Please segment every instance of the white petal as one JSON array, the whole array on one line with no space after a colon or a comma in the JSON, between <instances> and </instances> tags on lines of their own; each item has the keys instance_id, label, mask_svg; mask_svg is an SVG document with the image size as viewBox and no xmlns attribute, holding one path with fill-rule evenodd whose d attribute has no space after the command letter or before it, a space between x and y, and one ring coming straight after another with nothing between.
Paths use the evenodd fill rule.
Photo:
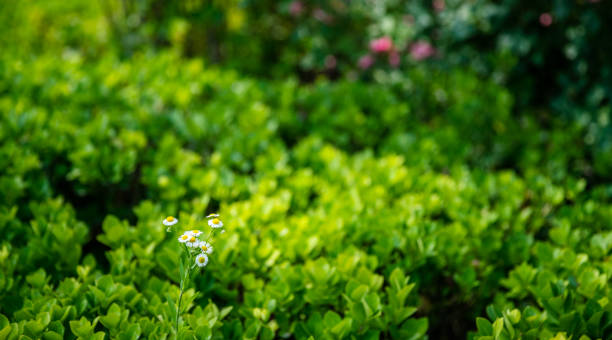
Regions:
<instances>
[{"instance_id":1,"label":"white petal","mask_svg":"<svg viewBox=\"0 0 612 340\"><path fill-rule=\"evenodd\" d=\"M184 233L191 235L189 236L192 236L197 237L202 234L202 231L198 230L195 231L197 232L193 232L193 230L191 230Z\"/></svg>"},{"instance_id":2,"label":"white petal","mask_svg":"<svg viewBox=\"0 0 612 340\"><path fill-rule=\"evenodd\" d=\"M175 218L173 221L169 221L166 219L164 219L162 223L167 226L171 226L177 223L178 223L178 219Z\"/></svg>"},{"instance_id":3,"label":"white petal","mask_svg":"<svg viewBox=\"0 0 612 340\"><path fill-rule=\"evenodd\" d=\"M223 227L223 222L221 221L220 220L218 224L214 224L212 221L214 220L209 220L208 223L210 227L215 228L219 228Z\"/></svg>"},{"instance_id":4,"label":"white petal","mask_svg":"<svg viewBox=\"0 0 612 340\"><path fill-rule=\"evenodd\" d=\"M203 253L210 254L212 253L213 249L213 247L208 243L203 241L199 243L198 248L202 249ZM202 246L206 246L206 250L205 252L202 248Z\"/></svg>"},{"instance_id":5,"label":"white petal","mask_svg":"<svg viewBox=\"0 0 612 340\"><path fill-rule=\"evenodd\" d=\"M208 256L204 254L200 254L196 256L195 262L199 267L203 267L207 265L208 261ZM200 262L200 258L204 258L204 262Z\"/></svg>"}]
</instances>

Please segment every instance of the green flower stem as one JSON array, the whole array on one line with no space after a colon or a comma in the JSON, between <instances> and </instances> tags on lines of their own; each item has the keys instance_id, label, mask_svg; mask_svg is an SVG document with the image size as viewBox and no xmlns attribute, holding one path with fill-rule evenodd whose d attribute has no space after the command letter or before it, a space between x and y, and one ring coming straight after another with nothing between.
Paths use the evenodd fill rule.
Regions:
<instances>
[{"instance_id":1,"label":"green flower stem","mask_svg":"<svg viewBox=\"0 0 612 340\"><path fill-rule=\"evenodd\" d=\"M178 338L179 326L179 322L180 308L183 294L185 286L189 280L192 269L195 269L195 265L188 265L193 263L194 259L192 251L184 244L185 251L187 252L188 258L187 263L184 263L185 275L181 277L180 284L180 291L177 303L176 316L176 324L175 326L177 338ZM207 237L205 242L208 243L214 235L215 229L212 229L209 233Z\"/></svg>"},{"instance_id":2,"label":"green flower stem","mask_svg":"<svg viewBox=\"0 0 612 340\"><path fill-rule=\"evenodd\" d=\"M214 229L211 229L211 230L208 235L205 242L208 243L209 241L209 240L213 234L214 233Z\"/></svg>"},{"instance_id":3,"label":"green flower stem","mask_svg":"<svg viewBox=\"0 0 612 340\"><path fill-rule=\"evenodd\" d=\"M178 339L179 325L179 312L182 298L183 292L183 279L181 279L180 289L180 293L178 298L176 314L176 327L175 325L177 339Z\"/></svg>"},{"instance_id":4,"label":"green flower stem","mask_svg":"<svg viewBox=\"0 0 612 340\"><path fill-rule=\"evenodd\" d=\"M212 236L214 236L215 229L212 229L209 233L205 242L208 243Z\"/></svg>"},{"instance_id":5,"label":"green flower stem","mask_svg":"<svg viewBox=\"0 0 612 340\"><path fill-rule=\"evenodd\" d=\"M185 273L186 274L181 277L180 284L180 291L177 303L176 316L176 326L175 326L177 338L178 340L179 326L179 322L180 308L183 294L185 286L190 276L191 268L189 265L184 263ZM192 258L192 254L186 246L184 246L184 247L187 252L189 258L188 261L191 262ZM181 260L182 262L182 257Z\"/></svg>"}]
</instances>

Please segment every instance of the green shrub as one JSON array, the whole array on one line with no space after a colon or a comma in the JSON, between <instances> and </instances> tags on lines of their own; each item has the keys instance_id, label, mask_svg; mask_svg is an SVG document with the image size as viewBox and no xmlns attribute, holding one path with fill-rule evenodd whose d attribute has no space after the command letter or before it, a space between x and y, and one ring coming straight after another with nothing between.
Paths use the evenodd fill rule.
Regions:
<instances>
[{"instance_id":1,"label":"green shrub","mask_svg":"<svg viewBox=\"0 0 612 340\"><path fill-rule=\"evenodd\" d=\"M374 272L379 266L377 259L345 241L332 244L325 250L321 240L326 228L308 229L310 214L309 189L295 179L296 195L303 195L300 212L290 213L293 192L281 184L292 178L291 156L282 140L275 135L278 126L265 103L266 97L256 83L214 71L204 71L196 62L163 81L154 75L160 67L170 71L177 58L170 56L142 57L149 65L153 84L176 82L175 92L168 98L146 85L135 93L144 93L138 100L124 96L139 85L129 82L107 92L109 77L131 77L131 72L141 72L136 63L120 63L111 59L92 65L76 58L71 65L54 64L52 56L38 58L27 65L40 71L35 78L21 79L15 63L3 80L11 84L9 93L3 95L3 104L10 109L2 118L2 150L9 153L15 145L7 141L16 140L29 157L18 156L2 175L7 181L26 182L27 176L38 178L47 187L8 187L2 205L7 212L3 226L3 251L17 254L3 264L3 312L9 317L2 330L8 338L23 336L57 338L71 333L78 338L166 337L171 331L177 288L174 284L179 250L160 222L163 211L180 210L180 219L188 224L219 201L235 229L217 249L218 259L185 295L182 338L234 336L272 338L279 334L293 334L300 338L356 335L376 337L382 333L424 335L428 321L414 317L417 301L407 277L394 266L384 270L384 276ZM142 201L128 215L108 195L94 196L99 193L133 194L138 201L158 196L160 204ZM199 84L193 95L204 99L201 114L190 112L200 104L173 95L194 89L193 84ZM90 205L98 205L136 221L136 225L109 214L102 222ZM92 224L89 231L83 222L76 220L73 208L59 199L47 199L59 194L71 198L79 208L77 215ZM283 216L298 228L294 237L279 223ZM270 223L265 242L260 242L262 223ZM139 106L150 90L151 110ZM70 99L82 91L98 98ZM14 105L27 92L27 104ZM224 306L220 309L213 303L201 304L211 298ZM117 74L104 71L115 62ZM88 100L104 104L91 108ZM287 238L299 242L280 245ZM301 248L300 237L310 245ZM331 256L321 256L322 251L329 251ZM80 82L84 88L70 85ZM205 167L202 155L208 155Z\"/></svg>"},{"instance_id":2,"label":"green shrub","mask_svg":"<svg viewBox=\"0 0 612 340\"><path fill-rule=\"evenodd\" d=\"M405 339L464 337L477 338L610 339L610 310L611 192L609 186L577 177L572 167L588 158L574 140L578 132L556 123L550 134L528 117L517 122L512 114L514 98L506 89L463 69L429 74L418 68L408 73L412 83L403 88L344 81L300 85L293 81L260 81L179 57L175 51L144 53L120 60L112 51L95 58L73 50L59 58L53 51L24 59L3 53L0 63L0 249L0 339L194 338ZM215 245L215 259L183 295L181 332L174 336L180 253L175 236L160 223L170 213L192 227L211 211L220 211L228 228Z\"/></svg>"}]
</instances>

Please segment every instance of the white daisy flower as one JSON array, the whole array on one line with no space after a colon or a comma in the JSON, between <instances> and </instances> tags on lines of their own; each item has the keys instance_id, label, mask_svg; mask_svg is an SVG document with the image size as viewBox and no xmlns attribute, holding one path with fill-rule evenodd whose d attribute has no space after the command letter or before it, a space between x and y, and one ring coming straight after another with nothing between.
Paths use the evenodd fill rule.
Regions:
<instances>
[{"instance_id":1,"label":"white daisy flower","mask_svg":"<svg viewBox=\"0 0 612 340\"><path fill-rule=\"evenodd\" d=\"M199 245L199 241L195 236L188 234L189 238L185 243L188 247L190 247L194 248L198 246Z\"/></svg>"},{"instance_id":2,"label":"white daisy flower","mask_svg":"<svg viewBox=\"0 0 612 340\"><path fill-rule=\"evenodd\" d=\"M195 229L193 230L191 230L185 233L188 233L193 236L196 237L200 236L202 233L202 231Z\"/></svg>"},{"instance_id":3,"label":"white daisy flower","mask_svg":"<svg viewBox=\"0 0 612 340\"><path fill-rule=\"evenodd\" d=\"M188 233L185 233L179 237L178 240L179 242L184 243L188 242L192 236Z\"/></svg>"},{"instance_id":4,"label":"white daisy flower","mask_svg":"<svg viewBox=\"0 0 612 340\"><path fill-rule=\"evenodd\" d=\"M202 252L203 253L207 254L211 254L213 252L213 248L208 242L202 241L200 241L198 246Z\"/></svg>"},{"instance_id":5,"label":"white daisy flower","mask_svg":"<svg viewBox=\"0 0 612 340\"><path fill-rule=\"evenodd\" d=\"M206 254L202 253L202 254L197 255L195 259L196 264L200 267L203 267L207 265L208 261L208 257Z\"/></svg>"},{"instance_id":6,"label":"white daisy flower","mask_svg":"<svg viewBox=\"0 0 612 340\"><path fill-rule=\"evenodd\" d=\"M178 219L172 216L169 216L165 218L162 223L166 226L171 226L177 223L178 223Z\"/></svg>"},{"instance_id":7,"label":"white daisy flower","mask_svg":"<svg viewBox=\"0 0 612 340\"><path fill-rule=\"evenodd\" d=\"M219 228L223 227L223 222L222 222L216 217L214 218L209 220L208 223L210 227L215 228Z\"/></svg>"},{"instance_id":8,"label":"white daisy flower","mask_svg":"<svg viewBox=\"0 0 612 340\"><path fill-rule=\"evenodd\" d=\"M220 215L216 213L211 213L213 214L209 214L208 216L205 217L209 219L212 218L218 218Z\"/></svg>"}]
</instances>

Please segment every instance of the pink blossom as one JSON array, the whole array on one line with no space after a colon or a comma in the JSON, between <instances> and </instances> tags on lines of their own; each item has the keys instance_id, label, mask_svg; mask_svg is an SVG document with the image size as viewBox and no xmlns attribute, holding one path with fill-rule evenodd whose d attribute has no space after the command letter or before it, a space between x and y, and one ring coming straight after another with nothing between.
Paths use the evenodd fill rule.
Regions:
<instances>
[{"instance_id":1,"label":"pink blossom","mask_svg":"<svg viewBox=\"0 0 612 340\"><path fill-rule=\"evenodd\" d=\"M289 7L289 11L291 15L296 17L301 15L303 13L304 7L303 3L301 1L297 0L296 0L292 2L291 3Z\"/></svg>"},{"instance_id":2,"label":"pink blossom","mask_svg":"<svg viewBox=\"0 0 612 340\"><path fill-rule=\"evenodd\" d=\"M326 68L330 69L334 69L336 67L337 63L337 59L332 55L327 55L325 59L325 64Z\"/></svg>"},{"instance_id":3,"label":"pink blossom","mask_svg":"<svg viewBox=\"0 0 612 340\"><path fill-rule=\"evenodd\" d=\"M551 25L553 21L553 18L551 14L549 13L542 13L539 18L539 20L540 24L544 27L547 27Z\"/></svg>"},{"instance_id":4,"label":"pink blossom","mask_svg":"<svg viewBox=\"0 0 612 340\"><path fill-rule=\"evenodd\" d=\"M443 11L445 8L445 1L443 0L433 0L432 3L432 5L435 11L438 12Z\"/></svg>"},{"instance_id":5,"label":"pink blossom","mask_svg":"<svg viewBox=\"0 0 612 340\"><path fill-rule=\"evenodd\" d=\"M414 43L410 46L410 54L413 59L417 61L423 60L429 58L435 54L435 50L429 42L423 41L422 40Z\"/></svg>"},{"instance_id":6,"label":"pink blossom","mask_svg":"<svg viewBox=\"0 0 612 340\"><path fill-rule=\"evenodd\" d=\"M388 37L385 36L374 40L370 41L370 50L376 53L381 53L388 52L393 48L393 44L392 40Z\"/></svg>"},{"instance_id":7,"label":"pink blossom","mask_svg":"<svg viewBox=\"0 0 612 340\"><path fill-rule=\"evenodd\" d=\"M332 19L333 19L332 16L327 13L327 12L320 8L316 8L313 12L313 14L314 18L321 22L326 23L326 24L331 23Z\"/></svg>"},{"instance_id":8,"label":"pink blossom","mask_svg":"<svg viewBox=\"0 0 612 340\"><path fill-rule=\"evenodd\" d=\"M374 62L374 58L373 56L368 54L361 57L358 62L358 65L361 69L366 70L372 66Z\"/></svg>"},{"instance_id":9,"label":"pink blossom","mask_svg":"<svg viewBox=\"0 0 612 340\"><path fill-rule=\"evenodd\" d=\"M389 64L393 67L395 67L399 66L400 62L400 56L398 52L396 51L392 51L389 55L388 60Z\"/></svg>"}]
</instances>

